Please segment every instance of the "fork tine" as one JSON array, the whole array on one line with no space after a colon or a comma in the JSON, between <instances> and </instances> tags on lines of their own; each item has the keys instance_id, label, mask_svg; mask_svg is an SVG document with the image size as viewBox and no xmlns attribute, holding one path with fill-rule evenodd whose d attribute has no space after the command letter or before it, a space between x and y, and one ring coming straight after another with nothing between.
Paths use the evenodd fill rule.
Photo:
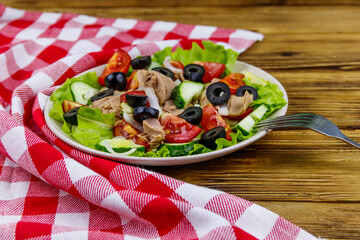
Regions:
<instances>
[{"instance_id":1,"label":"fork tine","mask_svg":"<svg viewBox=\"0 0 360 240\"><path fill-rule=\"evenodd\" d=\"M307 124L309 123L314 119L312 118L276 118L275 119L271 119L266 121L262 121L257 124L256 126L261 127L261 126L265 126L277 124L277 125L288 124Z\"/></svg>"},{"instance_id":2,"label":"fork tine","mask_svg":"<svg viewBox=\"0 0 360 240\"><path fill-rule=\"evenodd\" d=\"M259 123L264 123L276 121L280 120L284 121L289 120L310 120L314 118L315 116L314 114L302 113L300 114L295 114L285 115L277 117L264 120Z\"/></svg>"},{"instance_id":3,"label":"fork tine","mask_svg":"<svg viewBox=\"0 0 360 240\"><path fill-rule=\"evenodd\" d=\"M257 124L253 129L257 131L261 131L271 129L281 128L292 127L302 127L306 128L303 123L289 123L285 124L271 124L259 126Z\"/></svg>"},{"instance_id":4,"label":"fork tine","mask_svg":"<svg viewBox=\"0 0 360 240\"><path fill-rule=\"evenodd\" d=\"M286 115L278 117L272 119L268 119L260 122L253 128L258 131L260 130L269 129L281 128L288 127L301 127L305 125L310 123L315 117L316 115L309 113L299 113L301 114L296 114Z\"/></svg>"},{"instance_id":5,"label":"fork tine","mask_svg":"<svg viewBox=\"0 0 360 240\"><path fill-rule=\"evenodd\" d=\"M261 122L256 125L257 126L265 126L274 125L291 124L306 124L311 122L313 120L311 119L273 119L275 120L265 122Z\"/></svg>"}]
</instances>

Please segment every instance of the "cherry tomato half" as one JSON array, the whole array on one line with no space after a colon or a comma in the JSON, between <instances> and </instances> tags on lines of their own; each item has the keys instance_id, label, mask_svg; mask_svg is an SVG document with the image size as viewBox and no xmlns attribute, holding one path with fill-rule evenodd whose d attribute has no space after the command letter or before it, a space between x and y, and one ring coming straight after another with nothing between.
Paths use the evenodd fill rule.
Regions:
<instances>
[{"instance_id":1,"label":"cherry tomato half","mask_svg":"<svg viewBox=\"0 0 360 240\"><path fill-rule=\"evenodd\" d=\"M202 80L203 80L203 84L204 83L210 82L213 78L221 78L222 75L225 70L226 67L225 64L218 63L214 62L203 62L197 61L193 63L203 66L205 69L205 73Z\"/></svg>"},{"instance_id":2,"label":"cherry tomato half","mask_svg":"<svg viewBox=\"0 0 360 240\"><path fill-rule=\"evenodd\" d=\"M105 77L109 74L115 72L122 72L126 74L130 66L131 57L128 54L128 53L123 50L119 49L114 54L109 60L103 72L99 78L98 77L98 81L101 85L105 85Z\"/></svg>"},{"instance_id":3,"label":"cherry tomato half","mask_svg":"<svg viewBox=\"0 0 360 240\"><path fill-rule=\"evenodd\" d=\"M163 114L160 119L160 122L166 134L165 137L165 141L176 143L183 143L191 141L194 138L198 135L199 135L202 130L197 126L193 125L189 123L185 120L175 115L169 114Z\"/></svg>"},{"instance_id":4,"label":"cherry tomato half","mask_svg":"<svg viewBox=\"0 0 360 240\"><path fill-rule=\"evenodd\" d=\"M114 137L117 136L121 136L125 138L126 139L131 140L135 143L139 145L144 145L142 146L148 147L149 145L147 142L137 135L140 133L124 120L120 120L121 122L117 124L116 125L113 129L113 133Z\"/></svg>"},{"instance_id":5,"label":"cherry tomato half","mask_svg":"<svg viewBox=\"0 0 360 240\"><path fill-rule=\"evenodd\" d=\"M201 123L202 128L206 131L219 126L223 126L225 128L226 134L226 139L230 141L231 139L230 133L232 132L231 128L230 127L218 112L215 107L211 104L207 104L203 109L203 117Z\"/></svg>"},{"instance_id":6,"label":"cherry tomato half","mask_svg":"<svg viewBox=\"0 0 360 240\"><path fill-rule=\"evenodd\" d=\"M245 85L245 82L243 81L244 75L240 73L231 73L220 81L225 83L229 86L231 93L232 94L236 94L237 89L242 86Z\"/></svg>"}]
</instances>

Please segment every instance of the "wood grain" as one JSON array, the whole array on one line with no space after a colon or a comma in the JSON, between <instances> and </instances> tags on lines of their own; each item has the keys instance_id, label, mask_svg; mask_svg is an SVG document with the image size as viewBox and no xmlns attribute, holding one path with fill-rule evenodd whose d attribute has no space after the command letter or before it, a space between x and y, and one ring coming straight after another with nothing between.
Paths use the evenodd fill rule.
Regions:
<instances>
[{"instance_id":1,"label":"wood grain","mask_svg":"<svg viewBox=\"0 0 360 240\"><path fill-rule=\"evenodd\" d=\"M277 78L284 86L287 91L289 99L288 113L303 112L312 112L325 116L335 123L351 138L360 142L360 10L359 1L354 0L340 1L259 0L253 1L224 1L216 0L195 2L186 0L172 1L112 1L108 0L98 1L87 0L79 1L2 0L1 3L9 6L40 11L71 12L101 17L118 17L148 20L161 20L195 24L214 25L223 27L248 29L265 34L265 39L240 56L239 60L249 63L264 69ZM146 168L191 183L224 191L255 202L275 212L315 235L330 239L360 239L360 151L339 140L326 137L310 130L300 130L293 129L284 131L273 131L251 146L225 157L190 165L167 167L148 167Z\"/></svg>"}]
</instances>

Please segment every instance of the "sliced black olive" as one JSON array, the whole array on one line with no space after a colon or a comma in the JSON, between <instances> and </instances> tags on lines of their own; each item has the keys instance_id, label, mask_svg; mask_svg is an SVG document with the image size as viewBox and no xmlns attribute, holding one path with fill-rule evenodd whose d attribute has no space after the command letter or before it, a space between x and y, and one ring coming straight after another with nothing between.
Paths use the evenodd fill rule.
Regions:
<instances>
[{"instance_id":1,"label":"sliced black olive","mask_svg":"<svg viewBox=\"0 0 360 240\"><path fill-rule=\"evenodd\" d=\"M100 99L110 96L114 95L114 90L112 89L106 89L108 90L104 90L100 92L99 92L90 98L91 102L93 102Z\"/></svg>"},{"instance_id":2,"label":"sliced black olive","mask_svg":"<svg viewBox=\"0 0 360 240\"><path fill-rule=\"evenodd\" d=\"M189 64L184 67L184 78L189 80L191 81L198 82L202 82L202 79L205 73L205 69L203 66L196 64Z\"/></svg>"},{"instance_id":3,"label":"sliced black olive","mask_svg":"<svg viewBox=\"0 0 360 240\"><path fill-rule=\"evenodd\" d=\"M209 85L206 92L206 96L207 98L212 104L219 105L226 103L229 100L231 93L230 89L228 85L222 82L217 82Z\"/></svg>"},{"instance_id":4,"label":"sliced black olive","mask_svg":"<svg viewBox=\"0 0 360 240\"><path fill-rule=\"evenodd\" d=\"M122 72L115 72L108 74L105 78L105 84L108 88L116 90L123 91L125 88L127 84L127 81L126 74Z\"/></svg>"},{"instance_id":5,"label":"sliced black olive","mask_svg":"<svg viewBox=\"0 0 360 240\"><path fill-rule=\"evenodd\" d=\"M78 125L77 117L78 111L80 107L76 107L78 108L74 108L64 113L63 116L64 120L68 123L72 125Z\"/></svg>"},{"instance_id":6,"label":"sliced black olive","mask_svg":"<svg viewBox=\"0 0 360 240\"><path fill-rule=\"evenodd\" d=\"M130 63L133 69L143 69L148 68L151 64L151 56L140 56L142 57L138 57L131 60Z\"/></svg>"},{"instance_id":7,"label":"sliced black olive","mask_svg":"<svg viewBox=\"0 0 360 240\"><path fill-rule=\"evenodd\" d=\"M211 149L216 149L217 147L216 142L215 144L216 139L221 138L226 138L226 132L224 127L223 126L220 126L213 128L204 133L201 137L201 139L199 142L205 146Z\"/></svg>"},{"instance_id":8,"label":"sliced black olive","mask_svg":"<svg viewBox=\"0 0 360 240\"><path fill-rule=\"evenodd\" d=\"M126 100L128 105L134 108L137 107L144 106L146 105L148 100L148 96L144 95L143 95L125 94Z\"/></svg>"},{"instance_id":9,"label":"sliced black olive","mask_svg":"<svg viewBox=\"0 0 360 240\"><path fill-rule=\"evenodd\" d=\"M133 111L133 117L136 121L141 123L143 120L151 118L158 118L159 114L159 112L157 109L150 107L142 106L140 107L135 107Z\"/></svg>"},{"instance_id":10,"label":"sliced black olive","mask_svg":"<svg viewBox=\"0 0 360 240\"><path fill-rule=\"evenodd\" d=\"M242 85L244 86L239 87L236 92L236 96L240 96L238 97L244 96L246 91L250 94L254 95L253 96L253 100L256 100L258 97L258 93L256 89L252 87L247 85Z\"/></svg>"},{"instance_id":11,"label":"sliced black olive","mask_svg":"<svg viewBox=\"0 0 360 240\"><path fill-rule=\"evenodd\" d=\"M190 107L188 108L180 114L179 113L178 117L182 118L188 122L194 125L198 125L201 122L203 114L202 108L198 107Z\"/></svg>"},{"instance_id":12,"label":"sliced black olive","mask_svg":"<svg viewBox=\"0 0 360 240\"><path fill-rule=\"evenodd\" d=\"M174 78L174 74L170 69L162 67L156 67L151 70L156 71L172 79Z\"/></svg>"}]
</instances>

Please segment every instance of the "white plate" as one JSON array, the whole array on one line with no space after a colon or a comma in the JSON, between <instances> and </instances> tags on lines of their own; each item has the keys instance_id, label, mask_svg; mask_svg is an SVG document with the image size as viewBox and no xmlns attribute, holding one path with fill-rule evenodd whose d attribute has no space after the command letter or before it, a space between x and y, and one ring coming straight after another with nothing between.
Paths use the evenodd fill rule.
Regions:
<instances>
[{"instance_id":1,"label":"white plate","mask_svg":"<svg viewBox=\"0 0 360 240\"><path fill-rule=\"evenodd\" d=\"M46 122L52 132L63 141L73 147L82 151L96 156L114 160L120 162L139 165L160 166L180 165L199 162L212 159L226 155L239 150L251 144L266 135L267 131L258 132L252 137L235 145L213 152L189 156L169 157L160 158L142 157L137 157L117 155L92 149L81 144L75 141L61 130L62 124L49 117L49 112L53 104L49 99L46 105L44 113ZM233 72L241 72L242 70L246 70L262 78L278 85L283 93L284 99L288 102L287 94L284 88L279 81L265 71L251 65L237 61ZM96 71L99 76L106 65L101 65L80 74L81 75L87 72L92 72ZM275 113L273 116L278 116L285 115L288 105L286 105Z\"/></svg>"}]
</instances>

